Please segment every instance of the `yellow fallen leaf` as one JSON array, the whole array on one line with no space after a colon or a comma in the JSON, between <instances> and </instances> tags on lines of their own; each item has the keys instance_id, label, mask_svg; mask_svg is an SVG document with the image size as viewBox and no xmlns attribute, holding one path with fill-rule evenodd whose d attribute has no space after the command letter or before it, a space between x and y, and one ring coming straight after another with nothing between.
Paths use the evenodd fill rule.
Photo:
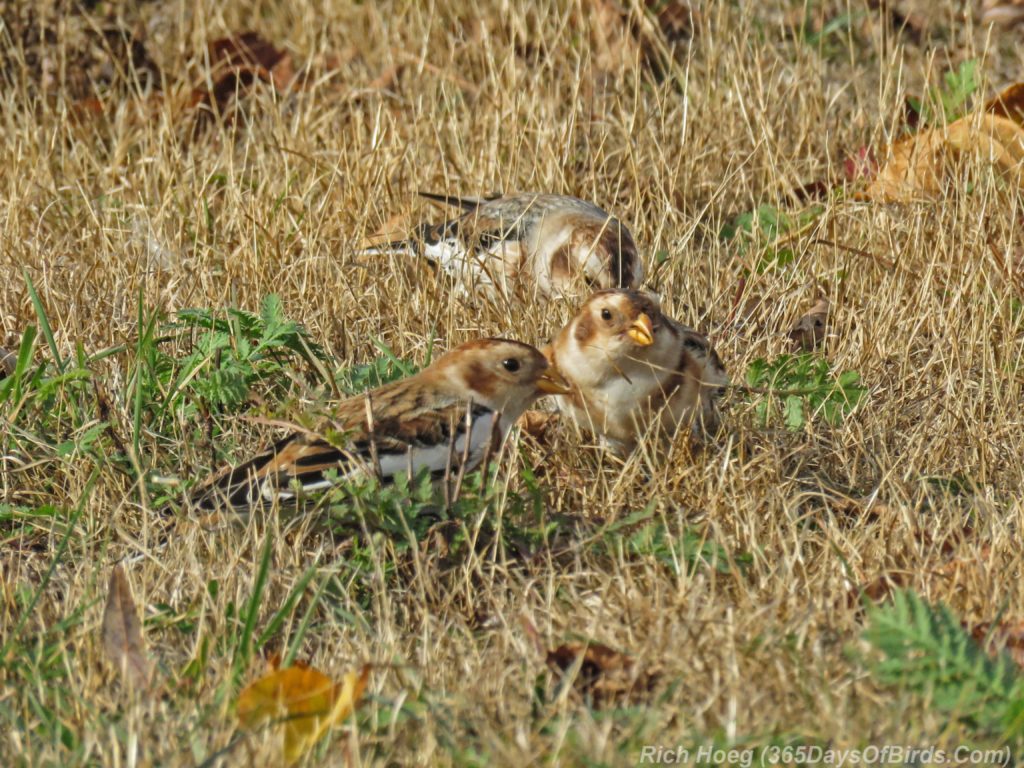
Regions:
<instances>
[{"instance_id":1,"label":"yellow fallen leaf","mask_svg":"<svg viewBox=\"0 0 1024 768\"><path fill-rule=\"evenodd\" d=\"M350 715L361 698L367 683L370 665L365 665L361 670L346 673L341 683L337 684L320 671L300 663L286 669L276 669L247 686L238 697L237 714L243 727L252 728L268 723L278 728L278 735L283 738L282 752L286 763L293 764L308 751L334 726L338 725Z\"/></svg>"},{"instance_id":2,"label":"yellow fallen leaf","mask_svg":"<svg viewBox=\"0 0 1024 768\"><path fill-rule=\"evenodd\" d=\"M1021 125L1024 96L1024 84L1015 84L985 104L981 111L967 115L945 127L927 130L899 140L890 149L889 158L866 189L855 197L884 202L905 202L939 195L946 189L959 158L974 157L978 162L987 163L1009 183L1019 188L1024 188L1024 129Z\"/></svg>"}]
</instances>

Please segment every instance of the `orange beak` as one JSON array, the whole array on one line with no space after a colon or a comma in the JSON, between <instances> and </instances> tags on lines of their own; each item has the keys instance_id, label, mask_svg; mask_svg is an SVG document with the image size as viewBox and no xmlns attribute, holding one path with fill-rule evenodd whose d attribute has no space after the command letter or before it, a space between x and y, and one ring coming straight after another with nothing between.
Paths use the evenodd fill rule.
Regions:
<instances>
[{"instance_id":1,"label":"orange beak","mask_svg":"<svg viewBox=\"0 0 1024 768\"><path fill-rule=\"evenodd\" d=\"M570 385L555 368L550 367L538 378L537 387L544 394L563 395L570 393Z\"/></svg>"},{"instance_id":2,"label":"orange beak","mask_svg":"<svg viewBox=\"0 0 1024 768\"><path fill-rule=\"evenodd\" d=\"M653 332L654 334L653 324L649 316L645 313L641 313L627 331L627 335L637 344L644 347L649 346L654 343Z\"/></svg>"}]
</instances>

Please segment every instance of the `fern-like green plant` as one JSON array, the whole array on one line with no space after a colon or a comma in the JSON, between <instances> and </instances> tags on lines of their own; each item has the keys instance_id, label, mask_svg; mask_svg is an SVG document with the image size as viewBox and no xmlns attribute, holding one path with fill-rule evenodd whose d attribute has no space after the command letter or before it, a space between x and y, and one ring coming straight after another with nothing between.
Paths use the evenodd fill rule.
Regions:
<instances>
[{"instance_id":1,"label":"fern-like green plant","mask_svg":"<svg viewBox=\"0 0 1024 768\"><path fill-rule=\"evenodd\" d=\"M303 327L285 316L280 298L272 293L265 298L258 314L230 307L222 318L207 309L187 309L179 311L175 320L167 327L179 338L196 335L192 351L179 360L161 351L157 363L158 377L169 385L172 405L186 404L194 408L197 401L213 412L230 411L244 404L253 385L260 380L272 381L299 358L313 365L327 358L323 349L311 341Z\"/></svg>"},{"instance_id":2,"label":"fern-like green plant","mask_svg":"<svg viewBox=\"0 0 1024 768\"><path fill-rule=\"evenodd\" d=\"M780 413L784 424L790 430L801 430L809 419L820 415L826 423L835 426L860 402L867 392L856 371L845 371L835 377L827 360L810 353L795 355L783 355L770 362L763 358L756 359L748 367L747 382L750 387L766 390L763 397L754 407L760 426L768 426Z\"/></svg>"},{"instance_id":3,"label":"fern-like green plant","mask_svg":"<svg viewBox=\"0 0 1024 768\"><path fill-rule=\"evenodd\" d=\"M377 339L371 339L382 354L371 362L354 365L339 372L336 378L340 387L349 394L357 394L401 378L415 374L420 369L411 362L398 357L388 345ZM429 365L432 349L428 349L427 359L424 365Z\"/></svg>"},{"instance_id":4,"label":"fern-like green plant","mask_svg":"<svg viewBox=\"0 0 1024 768\"><path fill-rule=\"evenodd\" d=\"M868 608L868 625L863 636L876 652L865 659L869 669L879 684L897 686L926 698L930 706L945 716L973 729L979 737L1005 739L1020 736L1024 731L1024 676L1006 653L989 656L964 629L952 611L943 604L932 606L911 590L894 591L892 602L884 605L873 605Z\"/></svg>"}]
</instances>

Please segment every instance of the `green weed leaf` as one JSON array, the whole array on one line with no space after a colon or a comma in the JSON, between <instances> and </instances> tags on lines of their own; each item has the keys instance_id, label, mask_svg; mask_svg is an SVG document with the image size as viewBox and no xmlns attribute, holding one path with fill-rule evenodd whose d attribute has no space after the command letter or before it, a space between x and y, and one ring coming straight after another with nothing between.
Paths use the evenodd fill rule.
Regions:
<instances>
[{"instance_id":1,"label":"green weed leaf","mask_svg":"<svg viewBox=\"0 0 1024 768\"><path fill-rule=\"evenodd\" d=\"M779 413L786 428L795 431L803 429L810 419L819 417L834 427L861 402L868 390L861 384L860 375L855 371L845 371L837 377L833 376L827 360L810 353L798 355L783 355L771 362L761 358L754 360L748 367L746 379L749 387L767 390L755 404L755 415L760 426L767 426Z\"/></svg>"},{"instance_id":2,"label":"green weed leaf","mask_svg":"<svg viewBox=\"0 0 1024 768\"><path fill-rule=\"evenodd\" d=\"M981 733L996 737L1004 733L1017 722L1024 705L1024 678L1006 653L990 657L964 629L950 609L943 605L930 605L912 590L895 591L891 604L868 607L868 625L863 637L875 651L865 662L874 677L883 685L898 686L928 699L932 707L944 715L969 725Z\"/></svg>"}]
</instances>

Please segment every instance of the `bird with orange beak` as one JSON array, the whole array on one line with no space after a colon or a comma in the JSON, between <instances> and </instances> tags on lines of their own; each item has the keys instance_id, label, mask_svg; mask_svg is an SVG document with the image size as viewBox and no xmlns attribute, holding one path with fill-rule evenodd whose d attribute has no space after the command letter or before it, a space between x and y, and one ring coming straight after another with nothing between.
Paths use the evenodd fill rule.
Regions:
<instances>
[{"instance_id":1,"label":"bird with orange beak","mask_svg":"<svg viewBox=\"0 0 1024 768\"><path fill-rule=\"evenodd\" d=\"M719 422L717 402L729 381L724 366L705 336L665 316L656 297L644 292L612 289L594 293L543 352L572 387L568 396L559 399L560 406L580 427L602 438L616 453L628 453L649 430L672 436L683 426L698 437L718 430Z\"/></svg>"}]
</instances>

